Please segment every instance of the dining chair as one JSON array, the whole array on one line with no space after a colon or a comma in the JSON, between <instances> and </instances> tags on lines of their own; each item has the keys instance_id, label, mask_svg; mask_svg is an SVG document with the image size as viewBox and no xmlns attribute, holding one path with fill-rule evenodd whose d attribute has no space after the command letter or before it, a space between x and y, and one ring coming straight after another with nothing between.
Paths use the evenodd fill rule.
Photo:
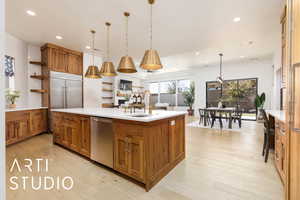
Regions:
<instances>
[{"instance_id":1,"label":"dining chair","mask_svg":"<svg viewBox=\"0 0 300 200\"><path fill-rule=\"evenodd\" d=\"M211 122L211 128L213 127L216 120L218 119L220 124L220 128L223 129L222 114L221 112L217 112L216 110L210 110L209 113L210 116L212 121Z\"/></svg>"},{"instance_id":2,"label":"dining chair","mask_svg":"<svg viewBox=\"0 0 300 200\"><path fill-rule=\"evenodd\" d=\"M199 109L199 113L200 117L199 124L203 123L205 127L207 124L210 124L210 119L208 111L205 109Z\"/></svg>"},{"instance_id":3,"label":"dining chair","mask_svg":"<svg viewBox=\"0 0 300 200\"><path fill-rule=\"evenodd\" d=\"M274 139L275 135L275 130L270 123L270 121L264 109L261 109L261 112L263 116L264 120L264 138L263 149L262 156L265 156L265 163L267 163L269 155L269 151L271 144L271 139Z\"/></svg>"},{"instance_id":4,"label":"dining chair","mask_svg":"<svg viewBox=\"0 0 300 200\"><path fill-rule=\"evenodd\" d=\"M242 118L243 110L235 110L233 116L232 114L232 119L234 122L235 123L237 121L239 125L239 128L241 128L242 124Z\"/></svg>"}]
</instances>

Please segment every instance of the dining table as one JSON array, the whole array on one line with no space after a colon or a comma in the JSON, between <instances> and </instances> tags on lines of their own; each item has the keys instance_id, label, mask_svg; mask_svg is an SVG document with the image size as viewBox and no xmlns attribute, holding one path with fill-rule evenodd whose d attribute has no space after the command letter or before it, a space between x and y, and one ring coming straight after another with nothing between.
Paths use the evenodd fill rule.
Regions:
<instances>
[{"instance_id":1,"label":"dining table","mask_svg":"<svg viewBox=\"0 0 300 200\"><path fill-rule=\"evenodd\" d=\"M223 108L215 107L208 107L204 110L211 111L215 111L219 113L227 113L228 115L228 121L229 119L228 128L231 129L232 129L232 113L237 109L234 107L227 107ZM208 126L207 125L206 121L208 120L204 120L204 126ZM205 117L208 117L208 115L205 115Z\"/></svg>"}]
</instances>

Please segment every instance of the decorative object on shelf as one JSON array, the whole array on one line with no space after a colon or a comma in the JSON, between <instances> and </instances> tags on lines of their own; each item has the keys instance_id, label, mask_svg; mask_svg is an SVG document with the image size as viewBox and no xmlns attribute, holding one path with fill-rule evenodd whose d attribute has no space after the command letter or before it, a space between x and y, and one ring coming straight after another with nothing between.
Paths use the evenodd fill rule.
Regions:
<instances>
[{"instance_id":1,"label":"decorative object on shelf","mask_svg":"<svg viewBox=\"0 0 300 200\"><path fill-rule=\"evenodd\" d=\"M109 46L110 48L109 39L110 41L109 32L111 24L112 23L106 22L105 24L107 28L107 55L105 63L104 61L103 63L100 71L101 75L106 76L117 76L117 72L116 74L115 70L113 63L110 60L110 51Z\"/></svg>"},{"instance_id":2,"label":"decorative object on shelf","mask_svg":"<svg viewBox=\"0 0 300 200\"><path fill-rule=\"evenodd\" d=\"M5 92L6 99L9 103L8 107L12 109L12 108L16 108L16 101L20 96L20 91L15 90L11 89L7 89Z\"/></svg>"},{"instance_id":3,"label":"decorative object on shelf","mask_svg":"<svg viewBox=\"0 0 300 200\"><path fill-rule=\"evenodd\" d=\"M128 56L128 19L130 15L130 13L126 12L125 11L124 15L126 18L126 32L125 36L126 46L126 55L121 58L117 71L123 73L136 73L137 71L135 67L135 65L133 61L132 57Z\"/></svg>"},{"instance_id":4,"label":"decorative object on shelf","mask_svg":"<svg viewBox=\"0 0 300 200\"><path fill-rule=\"evenodd\" d=\"M93 30L91 30L92 36L92 65L89 66L85 74L86 79L87 78L96 79L100 79L101 77L99 70L99 69L96 65L95 67L94 60L94 54L95 46L94 48L95 37L95 33L97 33Z\"/></svg>"},{"instance_id":5,"label":"decorative object on shelf","mask_svg":"<svg viewBox=\"0 0 300 200\"><path fill-rule=\"evenodd\" d=\"M9 77L13 77L15 74L14 70L15 60L13 57L5 55L4 63L5 65L5 76Z\"/></svg>"},{"instance_id":6,"label":"decorative object on shelf","mask_svg":"<svg viewBox=\"0 0 300 200\"><path fill-rule=\"evenodd\" d=\"M261 111L264 107L264 105L266 98L265 93L260 94L262 95L257 95L255 99L255 105L257 109L258 113L259 112L257 116L257 120L258 122L262 122L263 120L263 115Z\"/></svg>"},{"instance_id":7,"label":"decorative object on shelf","mask_svg":"<svg viewBox=\"0 0 300 200\"><path fill-rule=\"evenodd\" d=\"M148 1L150 5L150 49L145 52L144 56L140 65L141 68L145 70L150 70L152 71L161 69L163 67L161 63L159 55L157 51L153 49L152 48L153 37L152 32L152 16L153 10L152 12L153 5L155 2L155 0L148 0Z\"/></svg>"},{"instance_id":8,"label":"decorative object on shelf","mask_svg":"<svg viewBox=\"0 0 300 200\"><path fill-rule=\"evenodd\" d=\"M194 111L193 107L195 100L195 85L193 81L190 85L190 86L184 93L183 91L184 102L188 107L189 105L188 113L191 117L192 116L194 115Z\"/></svg>"},{"instance_id":9,"label":"decorative object on shelf","mask_svg":"<svg viewBox=\"0 0 300 200\"><path fill-rule=\"evenodd\" d=\"M221 84L225 83L224 82L222 75L222 66L223 62L222 64L223 59L222 61L223 54L221 53L219 54L220 58L220 73L218 77L217 76L217 81Z\"/></svg>"}]
</instances>

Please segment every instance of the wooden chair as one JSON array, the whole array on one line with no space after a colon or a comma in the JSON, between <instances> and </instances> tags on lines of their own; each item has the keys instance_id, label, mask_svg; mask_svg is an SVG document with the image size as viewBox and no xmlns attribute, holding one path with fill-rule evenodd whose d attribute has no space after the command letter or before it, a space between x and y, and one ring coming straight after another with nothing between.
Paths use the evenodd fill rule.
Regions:
<instances>
[{"instance_id":1,"label":"wooden chair","mask_svg":"<svg viewBox=\"0 0 300 200\"><path fill-rule=\"evenodd\" d=\"M205 127L207 124L210 124L210 121L209 114L206 109L199 109L199 111L200 119L199 124L203 123Z\"/></svg>"},{"instance_id":2,"label":"wooden chair","mask_svg":"<svg viewBox=\"0 0 300 200\"><path fill-rule=\"evenodd\" d=\"M271 139L274 139L275 135L275 130L272 126L266 113L264 109L261 109L262 115L263 113L264 123L264 128L265 126L264 133L264 140L262 156L265 156L265 163L267 163L269 155L269 150L271 146Z\"/></svg>"}]
</instances>

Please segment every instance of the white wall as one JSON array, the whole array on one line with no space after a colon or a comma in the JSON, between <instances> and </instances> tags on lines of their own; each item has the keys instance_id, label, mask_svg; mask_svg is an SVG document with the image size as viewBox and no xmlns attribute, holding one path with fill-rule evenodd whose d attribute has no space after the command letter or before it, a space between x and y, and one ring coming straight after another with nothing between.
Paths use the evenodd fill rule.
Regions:
<instances>
[{"instance_id":1,"label":"white wall","mask_svg":"<svg viewBox=\"0 0 300 200\"><path fill-rule=\"evenodd\" d=\"M17 106L22 107L28 106L28 74L28 65L27 61L28 57L28 48L27 44L23 41L7 33L5 35L5 54L9 56L11 56L15 58L15 89L20 91L21 93L21 97L16 101Z\"/></svg>"},{"instance_id":2,"label":"white wall","mask_svg":"<svg viewBox=\"0 0 300 200\"><path fill-rule=\"evenodd\" d=\"M41 66L37 65L33 65L28 62L31 61L41 61L41 54L40 47L31 45L28 45L28 57L27 61L28 65L28 71L27 75L28 83L27 89L28 93L28 105L31 107L40 107L41 105L41 94L37 93L30 92L29 90L32 89L40 89L41 87L41 80L35 79L30 78L30 75L33 75L35 72L37 75L41 75Z\"/></svg>"},{"instance_id":3,"label":"white wall","mask_svg":"<svg viewBox=\"0 0 300 200\"><path fill-rule=\"evenodd\" d=\"M225 80L235 79L252 78L258 78L258 93L266 92L266 101L265 105L266 109L270 109L273 96L273 68L272 57L267 59L255 60L240 62L241 63L224 64L223 75ZM189 71L173 73L169 73L160 75L154 75L150 77L144 82L152 82L164 80L168 80L189 79L195 81L196 92L195 109L207 106L206 105L206 81L214 81L219 73L219 66L207 66L209 67L204 67L198 70ZM197 67L193 68L196 69Z\"/></svg>"},{"instance_id":4,"label":"white wall","mask_svg":"<svg viewBox=\"0 0 300 200\"><path fill-rule=\"evenodd\" d=\"M4 119L5 121L4 114L4 93L0 92L0 142L0 199L3 200L5 199L5 165L5 136L5 132ZM5 19L4 21L5 13L5 8L4 4L5 2L4 0L0 0L0 62L0 71L3 73L0 73L0 91L3 91L4 89L4 70L3 66L4 50L4 38L5 36L4 31L4 27Z\"/></svg>"}]
</instances>

